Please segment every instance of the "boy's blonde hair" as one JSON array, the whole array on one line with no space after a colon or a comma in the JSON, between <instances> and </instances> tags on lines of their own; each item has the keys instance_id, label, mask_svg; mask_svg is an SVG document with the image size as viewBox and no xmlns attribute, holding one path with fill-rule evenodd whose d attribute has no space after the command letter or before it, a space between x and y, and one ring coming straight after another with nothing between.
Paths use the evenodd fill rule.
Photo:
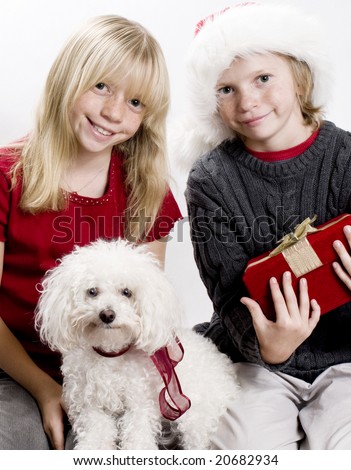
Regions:
<instances>
[{"instance_id":1,"label":"boy's blonde hair","mask_svg":"<svg viewBox=\"0 0 351 470\"><path fill-rule=\"evenodd\" d=\"M70 123L69 115L72 106L79 97L99 82L117 81L128 79L130 98L139 98L145 106L145 116L139 130L129 141L117 146L125 155L126 188L128 193L128 209L126 214L125 235L134 240L143 240L152 226L167 190L167 171L165 141L165 124L169 101L169 83L167 69L163 55L158 43L142 25L122 17L111 15L94 18L68 41L51 67L39 107L33 131L25 142L16 144L21 151L21 157L14 170L14 183L19 172L23 178L22 209L35 214L43 211L63 209L67 203L64 192L60 186L62 180L77 152L77 142ZM132 219L139 222L131 224Z\"/></svg>"},{"instance_id":2,"label":"boy's blonde hair","mask_svg":"<svg viewBox=\"0 0 351 470\"><path fill-rule=\"evenodd\" d=\"M311 70L306 62L298 60L294 57L285 55L278 54L286 59L290 67L295 83L298 85L301 92L297 97L299 102L301 111L305 124L315 126L317 129L321 124L323 120L323 113L322 106L316 106L313 102L313 90L314 84Z\"/></svg>"}]
</instances>

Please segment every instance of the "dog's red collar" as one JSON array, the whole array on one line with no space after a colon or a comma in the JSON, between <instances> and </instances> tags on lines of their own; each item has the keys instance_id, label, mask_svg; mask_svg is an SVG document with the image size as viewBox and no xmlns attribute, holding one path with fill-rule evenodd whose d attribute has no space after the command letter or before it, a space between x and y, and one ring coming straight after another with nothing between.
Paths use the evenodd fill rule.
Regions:
<instances>
[{"instance_id":1,"label":"dog's red collar","mask_svg":"<svg viewBox=\"0 0 351 470\"><path fill-rule=\"evenodd\" d=\"M111 351L109 352L102 349L98 347L94 347L93 345L93 350L103 357L111 358L120 356L124 354L130 349L131 345L129 345L123 349L119 351Z\"/></svg>"}]
</instances>

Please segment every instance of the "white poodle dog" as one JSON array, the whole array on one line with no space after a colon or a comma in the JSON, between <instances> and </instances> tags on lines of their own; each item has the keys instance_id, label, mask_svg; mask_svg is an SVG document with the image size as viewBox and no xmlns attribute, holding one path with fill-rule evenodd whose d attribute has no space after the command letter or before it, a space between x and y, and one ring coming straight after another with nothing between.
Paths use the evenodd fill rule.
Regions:
<instances>
[{"instance_id":1,"label":"white poodle dog","mask_svg":"<svg viewBox=\"0 0 351 470\"><path fill-rule=\"evenodd\" d=\"M121 240L115 241L98 240L63 257L58 266L47 273L42 282L41 293L36 314L36 324L42 338L52 349L60 351L63 357L62 371L64 379L63 397L74 432L76 449L158 449L157 440L161 433L162 415L170 421L176 420L183 449L207 449L229 402L236 397L239 388L230 359L219 352L213 343L192 331L181 328L181 309L173 288L155 259L144 246L135 246Z\"/></svg>"}]
</instances>

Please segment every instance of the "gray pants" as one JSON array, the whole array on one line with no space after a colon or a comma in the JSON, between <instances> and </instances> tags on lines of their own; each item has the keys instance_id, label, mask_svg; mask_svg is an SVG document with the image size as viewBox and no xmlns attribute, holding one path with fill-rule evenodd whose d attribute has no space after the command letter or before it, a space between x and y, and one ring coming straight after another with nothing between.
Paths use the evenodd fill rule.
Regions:
<instances>
[{"instance_id":1,"label":"gray pants","mask_svg":"<svg viewBox=\"0 0 351 470\"><path fill-rule=\"evenodd\" d=\"M43 428L40 412L36 402L28 392L0 369L0 450L49 450L51 447ZM163 423L163 435L160 437L159 448L163 450L179 448L178 435L168 421ZM74 446L74 440L72 430L68 428L65 444L65 450L72 450Z\"/></svg>"},{"instance_id":2,"label":"gray pants","mask_svg":"<svg viewBox=\"0 0 351 470\"><path fill-rule=\"evenodd\" d=\"M41 418L40 412L36 402L28 392L9 377L4 372L0 371L0 450L46 450L50 449L50 444L44 431ZM70 439L67 439L67 448L72 448L72 443Z\"/></svg>"},{"instance_id":3,"label":"gray pants","mask_svg":"<svg viewBox=\"0 0 351 470\"><path fill-rule=\"evenodd\" d=\"M311 384L282 373L275 373L253 364L239 363L234 365L241 383L241 392L238 400L234 401L232 405L222 420L217 434L213 441L213 449L254 449L277 450L284 449L291 450L302 449L325 450L330 449L351 450L351 364L342 364L329 368L323 373Z\"/></svg>"}]
</instances>

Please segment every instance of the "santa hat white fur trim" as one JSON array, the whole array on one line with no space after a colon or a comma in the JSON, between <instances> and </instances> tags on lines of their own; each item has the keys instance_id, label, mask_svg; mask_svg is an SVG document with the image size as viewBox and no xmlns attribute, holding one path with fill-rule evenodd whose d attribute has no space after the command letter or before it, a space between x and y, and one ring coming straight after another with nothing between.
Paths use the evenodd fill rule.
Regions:
<instances>
[{"instance_id":1,"label":"santa hat white fur trim","mask_svg":"<svg viewBox=\"0 0 351 470\"><path fill-rule=\"evenodd\" d=\"M237 5L207 20L193 40L186 59L187 75L187 88L189 93L187 115L171 127L169 136L171 152L177 155L177 159L184 168L189 169L194 161L200 156L218 145L225 140L233 137L233 132L224 125L216 112L217 103L215 89L218 78L223 71L230 66L235 56L246 56L253 53L278 52L292 56L307 63L311 70L314 82L313 102L314 106L325 106L329 92L329 64L326 57L321 25L316 18L306 15L292 5L274 3Z\"/></svg>"}]
</instances>

